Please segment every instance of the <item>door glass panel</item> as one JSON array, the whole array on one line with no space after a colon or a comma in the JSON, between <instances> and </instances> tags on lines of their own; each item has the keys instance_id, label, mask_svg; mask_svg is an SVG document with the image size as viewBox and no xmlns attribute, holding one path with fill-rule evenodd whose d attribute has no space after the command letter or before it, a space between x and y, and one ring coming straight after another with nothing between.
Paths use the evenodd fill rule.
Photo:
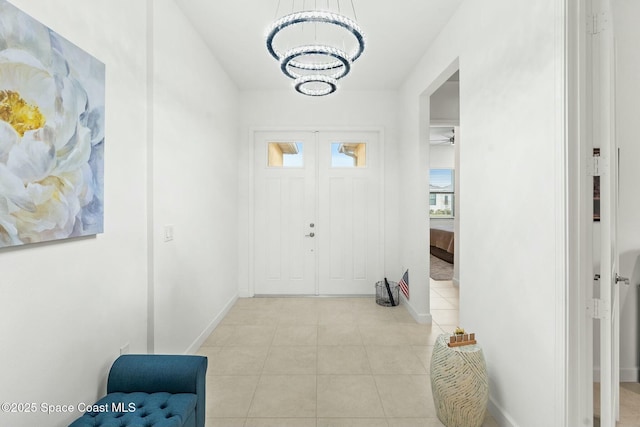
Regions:
<instances>
[{"instance_id":1,"label":"door glass panel","mask_svg":"<svg viewBox=\"0 0 640 427\"><path fill-rule=\"evenodd\" d=\"M303 143L301 142L270 142L268 145L268 167L291 168L299 168L304 166Z\"/></svg>"},{"instance_id":2,"label":"door glass panel","mask_svg":"<svg viewBox=\"0 0 640 427\"><path fill-rule=\"evenodd\" d=\"M331 167L344 167L348 168L359 167L366 167L366 143L349 143L333 142L331 145Z\"/></svg>"}]
</instances>

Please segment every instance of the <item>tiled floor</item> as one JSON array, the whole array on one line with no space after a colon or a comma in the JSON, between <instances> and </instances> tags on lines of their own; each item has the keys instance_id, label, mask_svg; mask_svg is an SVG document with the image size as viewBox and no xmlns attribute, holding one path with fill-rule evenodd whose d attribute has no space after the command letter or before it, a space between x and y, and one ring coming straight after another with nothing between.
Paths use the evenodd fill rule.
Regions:
<instances>
[{"instance_id":1,"label":"tiled floor","mask_svg":"<svg viewBox=\"0 0 640 427\"><path fill-rule=\"evenodd\" d=\"M640 383L622 383L620 386L620 415L619 420L616 425L618 427L640 427ZM600 407L599 395L600 389L598 383L594 383L594 405L595 419L594 426L599 427L600 425L599 419Z\"/></svg>"},{"instance_id":2,"label":"tiled floor","mask_svg":"<svg viewBox=\"0 0 640 427\"><path fill-rule=\"evenodd\" d=\"M434 324L418 325L403 307L380 307L373 298L262 298L240 299L198 351L209 358L207 377L207 427L285 427L289 426L300 427L441 427L433 405L429 375L429 364L434 341L444 330L450 332L457 322L457 291L450 282L432 282L432 291ZM496 422L488 416L483 426L496 427Z\"/></svg>"}]
</instances>

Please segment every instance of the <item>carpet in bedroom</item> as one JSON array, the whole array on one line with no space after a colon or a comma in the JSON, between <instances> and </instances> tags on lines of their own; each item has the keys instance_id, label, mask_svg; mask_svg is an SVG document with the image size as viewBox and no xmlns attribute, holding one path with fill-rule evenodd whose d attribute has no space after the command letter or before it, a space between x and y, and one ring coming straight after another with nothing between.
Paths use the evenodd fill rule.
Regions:
<instances>
[{"instance_id":1,"label":"carpet in bedroom","mask_svg":"<svg viewBox=\"0 0 640 427\"><path fill-rule=\"evenodd\" d=\"M442 281L447 280L452 280L453 276L453 265L430 254L430 277L434 280Z\"/></svg>"}]
</instances>

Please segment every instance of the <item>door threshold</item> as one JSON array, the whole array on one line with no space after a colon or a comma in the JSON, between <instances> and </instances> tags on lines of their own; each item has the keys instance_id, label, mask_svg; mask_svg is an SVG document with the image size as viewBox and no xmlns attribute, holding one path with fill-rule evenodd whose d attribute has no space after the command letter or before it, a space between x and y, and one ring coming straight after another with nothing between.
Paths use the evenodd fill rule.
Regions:
<instances>
[{"instance_id":1,"label":"door threshold","mask_svg":"<svg viewBox=\"0 0 640 427\"><path fill-rule=\"evenodd\" d=\"M321 295L309 294L255 294L252 298L371 298L375 297L375 293L369 294L325 294Z\"/></svg>"}]
</instances>

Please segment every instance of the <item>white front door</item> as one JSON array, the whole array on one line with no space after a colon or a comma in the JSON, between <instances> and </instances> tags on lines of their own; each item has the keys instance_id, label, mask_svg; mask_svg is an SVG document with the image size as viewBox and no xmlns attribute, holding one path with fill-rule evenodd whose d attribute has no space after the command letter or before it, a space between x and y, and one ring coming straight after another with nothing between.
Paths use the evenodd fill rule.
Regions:
<instances>
[{"instance_id":1,"label":"white front door","mask_svg":"<svg viewBox=\"0 0 640 427\"><path fill-rule=\"evenodd\" d=\"M340 295L373 293L375 281L380 280L381 269L381 233L380 226L382 170L378 156L379 144L378 132L285 132L261 131L254 135L254 235L253 243L254 263L254 294L277 295Z\"/></svg>"},{"instance_id":2,"label":"white front door","mask_svg":"<svg viewBox=\"0 0 640 427\"><path fill-rule=\"evenodd\" d=\"M380 165L378 132L324 132L318 134L319 154L319 215L321 228L319 235L319 293L325 295L372 294L375 282L382 279L381 257L382 253L380 221L382 205L381 188L382 169Z\"/></svg>"},{"instance_id":3,"label":"white front door","mask_svg":"<svg viewBox=\"0 0 640 427\"><path fill-rule=\"evenodd\" d=\"M311 224L315 225L316 199L315 193L316 181L315 135L310 132L256 132L254 148L254 204L255 208L254 233L254 294L264 294L311 295L316 293L316 241Z\"/></svg>"}]
</instances>

